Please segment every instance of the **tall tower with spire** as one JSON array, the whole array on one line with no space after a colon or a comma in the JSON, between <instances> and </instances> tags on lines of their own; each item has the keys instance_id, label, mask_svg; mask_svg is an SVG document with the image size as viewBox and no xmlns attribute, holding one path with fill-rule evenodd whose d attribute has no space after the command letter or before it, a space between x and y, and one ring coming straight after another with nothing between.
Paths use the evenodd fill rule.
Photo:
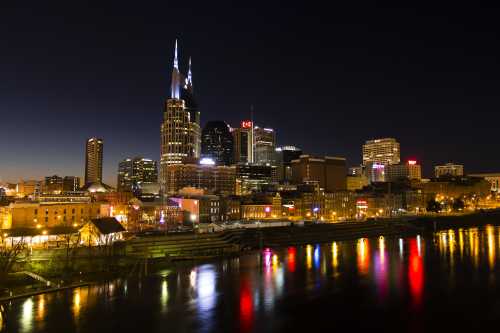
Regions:
<instances>
[{"instance_id":1,"label":"tall tower with spire","mask_svg":"<svg viewBox=\"0 0 500 333\"><path fill-rule=\"evenodd\" d=\"M175 44L170 97L166 102L163 122L161 126L161 146L160 169L160 181L164 193L168 193L167 185L167 181L169 170L168 165L179 164L200 158L201 142L200 116L192 94L192 76L191 69L189 66L188 77L182 85L183 77L179 70L177 39Z\"/></svg>"}]
</instances>

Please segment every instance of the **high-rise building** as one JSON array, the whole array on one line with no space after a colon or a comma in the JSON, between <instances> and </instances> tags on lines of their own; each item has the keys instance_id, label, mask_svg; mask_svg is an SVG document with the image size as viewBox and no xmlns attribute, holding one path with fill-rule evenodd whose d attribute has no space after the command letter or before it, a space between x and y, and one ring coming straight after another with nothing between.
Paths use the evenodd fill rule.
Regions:
<instances>
[{"instance_id":1,"label":"high-rise building","mask_svg":"<svg viewBox=\"0 0 500 333\"><path fill-rule=\"evenodd\" d=\"M99 138L94 138L87 139L86 146L86 152L85 175L85 185L92 183L102 183L102 177L103 155L103 140Z\"/></svg>"},{"instance_id":2,"label":"high-rise building","mask_svg":"<svg viewBox=\"0 0 500 333\"><path fill-rule=\"evenodd\" d=\"M291 162L296 159L299 159L300 155L302 155L302 150L294 146L283 146L275 149L276 163L278 169L277 171L279 183L289 183L292 179L292 171Z\"/></svg>"},{"instance_id":3,"label":"high-rise building","mask_svg":"<svg viewBox=\"0 0 500 333\"><path fill-rule=\"evenodd\" d=\"M363 161L363 165L367 165L370 163L374 163L383 165L400 164L400 144L393 138L385 138L381 139L367 140L362 149Z\"/></svg>"},{"instance_id":4,"label":"high-rise building","mask_svg":"<svg viewBox=\"0 0 500 333\"><path fill-rule=\"evenodd\" d=\"M276 142L276 134L274 130L270 128L263 128L258 126L254 126L253 136L254 140L254 163L260 164L264 164L274 165L276 158L275 154Z\"/></svg>"},{"instance_id":5,"label":"high-rise building","mask_svg":"<svg viewBox=\"0 0 500 333\"><path fill-rule=\"evenodd\" d=\"M117 185L118 191L122 192L135 191L138 185L145 184L156 183L158 179L157 163L153 160L140 157L133 158L127 158L119 163Z\"/></svg>"},{"instance_id":6,"label":"high-rise building","mask_svg":"<svg viewBox=\"0 0 500 333\"><path fill-rule=\"evenodd\" d=\"M166 166L172 164L181 164L185 159L200 158L200 150L201 138L198 109L193 97L192 80L191 70L189 70L188 77L183 87L181 84L182 76L179 70L177 54L177 42L176 40L174 55L174 61L172 73L171 92L171 96L166 102L163 122L161 126L161 157L160 161L161 173L161 182L162 186L166 186L167 182ZM187 100L182 100L183 96Z\"/></svg>"},{"instance_id":7,"label":"high-rise building","mask_svg":"<svg viewBox=\"0 0 500 333\"><path fill-rule=\"evenodd\" d=\"M311 184L323 189L327 192L331 192L346 189L347 166L346 165L346 158L325 156L324 158L313 157L309 155L301 155L300 158L292 161L292 179L295 184Z\"/></svg>"},{"instance_id":8,"label":"high-rise building","mask_svg":"<svg viewBox=\"0 0 500 333\"><path fill-rule=\"evenodd\" d=\"M389 182L393 182L398 181L403 179L416 180L421 180L421 166L414 160L410 160L405 164L401 164L387 165L385 169L385 180Z\"/></svg>"},{"instance_id":9,"label":"high-rise building","mask_svg":"<svg viewBox=\"0 0 500 333\"><path fill-rule=\"evenodd\" d=\"M205 126L202 132L202 139L201 158L209 158L215 161L217 165L231 165L234 163L233 156L234 143L232 134L231 133L229 125L222 121L209 121Z\"/></svg>"},{"instance_id":10,"label":"high-rise building","mask_svg":"<svg viewBox=\"0 0 500 333\"><path fill-rule=\"evenodd\" d=\"M438 178L444 176L463 176L464 174L464 169L463 165L450 163L446 163L445 165L439 165L435 166L435 177Z\"/></svg>"},{"instance_id":11,"label":"high-rise building","mask_svg":"<svg viewBox=\"0 0 500 333\"><path fill-rule=\"evenodd\" d=\"M232 132L234 139L234 163L254 163L254 149L253 126L253 121L246 120L241 122L240 128L234 128Z\"/></svg>"}]
</instances>

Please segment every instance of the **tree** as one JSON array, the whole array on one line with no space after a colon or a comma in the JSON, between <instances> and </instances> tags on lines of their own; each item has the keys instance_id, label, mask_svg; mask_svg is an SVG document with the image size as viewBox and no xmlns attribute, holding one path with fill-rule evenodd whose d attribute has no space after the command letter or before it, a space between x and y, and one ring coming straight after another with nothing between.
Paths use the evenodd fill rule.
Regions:
<instances>
[{"instance_id":1,"label":"tree","mask_svg":"<svg viewBox=\"0 0 500 333\"><path fill-rule=\"evenodd\" d=\"M2 244L0 244L0 283L6 279L7 275L11 272L14 265L23 252L26 248L26 243L23 237L16 241L12 240L12 241L9 247L6 243L6 239L2 238Z\"/></svg>"},{"instance_id":2,"label":"tree","mask_svg":"<svg viewBox=\"0 0 500 333\"><path fill-rule=\"evenodd\" d=\"M433 212L438 213L441 211L441 207L440 203L435 200L436 199L432 199L427 202L426 210L429 212Z\"/></svg>"}]
</instances>

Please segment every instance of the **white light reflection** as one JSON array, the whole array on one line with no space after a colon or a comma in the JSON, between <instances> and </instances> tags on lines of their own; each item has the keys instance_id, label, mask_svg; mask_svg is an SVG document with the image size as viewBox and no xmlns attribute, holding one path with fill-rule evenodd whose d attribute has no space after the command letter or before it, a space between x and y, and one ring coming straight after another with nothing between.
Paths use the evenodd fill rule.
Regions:
<instances>
[{"instance_id":1,"label":"white light reflection","mask_svg":"<svg viewBox=\"0 0 500 333\"><path fill-rule=\"evenodd\" d=\"M402 238L400 238L399 241L399 250L400 258L403 258L404 243Z\"/></svg>"},{"instance_id":2,"label":"white light reflection","mask_svg":"<svg viewBox=\"0 0 500 333\"><path fill-rule=\"evenodd\" d=\"M167 310L168 294L168 285L167 280L163 280L161 288L161 312L163 313Z\"/></svg>"},{"instance_id":3,"label":"white light reflection","mask_svg":"<svg viewBox=\"0 0 500 333\"><path fill-rule=\"evenodd\" d=\"M20 319L20 324L21 332L31 332L32 330L33 314L33 306L34 306L32 298L29 298L23 303L22 308L22 315Z\"/></svg>"},{"instance_id":4,"label":"white light reflection","mask_svg":"<svg viewBox=\"0 0 500 333\"><path fill-rule=\"evenodd\" d=\"M417 246L418 256L421 256L421 240L420 235L417 235Z\"/></svg>"}]
</instances>

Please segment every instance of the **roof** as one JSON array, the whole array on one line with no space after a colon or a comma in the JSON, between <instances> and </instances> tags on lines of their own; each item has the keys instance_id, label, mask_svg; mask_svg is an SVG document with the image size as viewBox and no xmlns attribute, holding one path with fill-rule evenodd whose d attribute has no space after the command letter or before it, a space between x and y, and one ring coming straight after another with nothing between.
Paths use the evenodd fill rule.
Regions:
<instances>
[{"instance_id":1,"label":"roof","mask_svg":"<svg viewBox=\"0 0 500 333\"><path fill-rule=\"evenodd\" d=\"M90 223L94 224L101 234L108 234L125 231L124 227L114 218L100 218L98 219L92 219Z\"/></svg>"}]
</instances>

